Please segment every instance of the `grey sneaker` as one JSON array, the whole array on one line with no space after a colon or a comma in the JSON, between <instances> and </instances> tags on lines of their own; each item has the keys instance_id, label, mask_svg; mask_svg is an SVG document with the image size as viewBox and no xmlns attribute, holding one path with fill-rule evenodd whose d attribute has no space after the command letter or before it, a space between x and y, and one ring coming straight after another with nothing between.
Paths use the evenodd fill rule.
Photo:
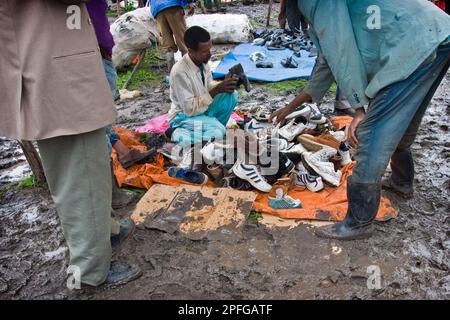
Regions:
<instances>
[{"instance_id":1,"label":"grey sneaker","mask_svg":"<svg viewBox=\"0 0 450 320\"><path fill-rule=\"evenodd\" d=\"M142 275L141 269L137 266L129 265L123 262L113 261L115 262L111 262L110 270L106 279L105 282L106 285L114 286L121 285L125 284L138 278Z\"/></svg>"}]
</instances>

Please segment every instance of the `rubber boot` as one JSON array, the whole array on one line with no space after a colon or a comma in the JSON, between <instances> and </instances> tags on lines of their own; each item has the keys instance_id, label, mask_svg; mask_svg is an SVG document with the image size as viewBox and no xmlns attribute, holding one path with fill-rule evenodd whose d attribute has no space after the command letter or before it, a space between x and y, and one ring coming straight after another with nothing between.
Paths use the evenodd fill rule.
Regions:
<instances>
[{"instance_id":1,"label":"rubber boot","mask_svg":"<svg viewBox=\"0 0 450 320\"><path fill-rule=\"evenodd\" d=\"M413 196L414 165L413 157L410 150L400 151L397 149L393 154L391 158L391 166L392 172L391 177L382 181L382 188L394 191L400 195L404 197L409 198Z\"/></svg>"},{"instance_id":2,"label":"rubber boot","mask_svg":"<svg viewBox=\"0 0 450 320\"><path fill-rule=\"evenodd\" d=\"M239 79L237 85L236 84L237 89L240 85L244 85L246 91L250 93L251 87L250 83L247 77L241 64L238 64L229 69L229 70L233 76L235 76Z\"/></svg>"},{"instance_id":3,"label":"rubber boot","mask_svg":"<svg viewBox=\"0 0 450 320\"><path fill-rule=\"evenodd\" d=\"M344 221L336 223L332 225L321 227L316 229L315 234L320 237L341 240L352 240L369 238L372 235L373 227L372 223L375 218L379 208L381 193L381 183L374 184L358 183L352 183L352 177L350 176L347 180L347 189L348 207L347 214Z\"/></svg>"},{"instance_id":4,"label":"rubber boot","mask_svg":"<svg viewBox=\"0 0 450 320\"><path fill-rule=\"evenodd\" d=\"M132 202L135 198L134 194L132 192L124 190L121 190L118 185L115 177L112 164L111 164L112 186L112 208L115 209L119 209L126 206L127 205Z\"/></svg>"}]
</instances>

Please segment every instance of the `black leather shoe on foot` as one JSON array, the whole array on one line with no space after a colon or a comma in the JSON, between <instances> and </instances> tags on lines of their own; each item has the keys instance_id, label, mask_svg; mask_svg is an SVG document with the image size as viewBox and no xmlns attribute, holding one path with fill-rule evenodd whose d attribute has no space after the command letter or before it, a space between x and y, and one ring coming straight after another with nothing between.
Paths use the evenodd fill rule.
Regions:
<instances>
[{"instance_id":1,"label":"black leather shoe on foot","mask_svg":"<svg viewBox=\"0 0 450 320\"><path fill-rule=\"evenodd\" d=\"M104 284L112 286L122 285L134 280L141 276L142 272L140 268L123 262L113 261L115 262L111 262L111 266L106 280Z\"/></svg>"},{"instance_id":2,"label":"black leather shoe on foot","mask_svg":"<svg viewBox=\"0 0 450 320\"><path fill-rule=\"evenodd\" d=\"M366 239L372 236L373 231L373 227L370 223L370 225L354 227L350 227L344 222L339 222L332 225L325 226L316 228L315 232L316 236L323 238L333 239L346 241L351 240Z\"/></svg>"},{"instance_id":3,"label":"black leather shoe on foot","mask_svg":"<svg viewBox=\"0 0 450 320\"><path fill-rule=\"evenodd\" d=\"M129 218L120 221L120 231L118 235L115 235L111 236L111 245L113 253L116 253L119 249L122 244L127 240L134 230L135 226L134 222Z\"/></svg>"},{"instance_id":4,"label":"black leather shoe on foot","mask_svg":"<svg viewBox=\"0 0 450 320\"><path fill-rule=\"evenodd\" d=\"M392 191L404 198L409 199L413 197L413 188L411 187L404 187L398 186L392 182L392 180L388 178L386 178L382 180L381 185L382 189Z\"/></svg>"}]
</instances>

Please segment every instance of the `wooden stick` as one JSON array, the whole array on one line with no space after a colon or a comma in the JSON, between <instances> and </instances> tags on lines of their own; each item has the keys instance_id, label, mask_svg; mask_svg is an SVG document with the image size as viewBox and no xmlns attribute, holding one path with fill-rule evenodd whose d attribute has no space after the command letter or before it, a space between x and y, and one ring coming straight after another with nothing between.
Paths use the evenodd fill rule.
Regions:
<instances>
[{"instance_id":1,"label":"wooden stick","mask_svg":"<svg viewBox=\"0 0 450 320\"><path fill-rule=\"evenodd\" d=\"M130 75L122 87L122 90L127 88L133 76L134 75L141 64L145 56L147 49L148 48L146 48L142 50L140 54L140 58L139 60L134 67L131 74Z\"/></svg>"},{"instance_id":2,"label":"wooden stick","mask_svg":"<svg viewBox=\"0 0 450 320\"><path fill-rule=\"evenodd\" d=\"M272 9L273 0L269 0L268 14L267 17L266 27L269 27L270 23L270 21Z\"/></svg>"},{"instance_id":3,"label":"wooden stick","mask_svg":"<svg viewBox=\"0 0 450 320\"><path fill-rule=\"evenodd\" d=\"M19 143L28 162L38 185L46 185L46 179L43 168L40 156L33 145L31 141L18 140Z\"/></svg>"}]
</instances>

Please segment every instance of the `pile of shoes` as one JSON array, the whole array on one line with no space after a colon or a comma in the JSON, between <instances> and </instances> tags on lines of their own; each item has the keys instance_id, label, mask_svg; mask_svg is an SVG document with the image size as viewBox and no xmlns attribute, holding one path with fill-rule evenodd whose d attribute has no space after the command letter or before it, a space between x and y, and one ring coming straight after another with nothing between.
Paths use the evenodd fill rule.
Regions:
<instances>
[{"instance_id":1,"label":"pile of shoes","mask_svg":"<svg viewBox=\"0 0 450 320\"><path fill-rule=\"evenodd\" d=\"M211 180L215 186L233 188L241 190L256 190L269 194L269 205L275 209L288 209L301 208L301 201L288 196L289 190L295 187L307 189L312 192L320 192L326 183L334 188L340 186L342 175L341 168L351 162L350 147L346 144L344 131L335 131L330 121L323 115L315 104L304 104L278 125L268 122L273 109L260 105L254 105L245 112L243 122L239 123L240 129L228 129L223 140L213 140L180 152L174 144L165 144L159 151L173 163L168 172L169 176L184 180L190 183L202 185Z\"/></svg>"},{"instance_id":2,"label":"pile of shoes","mask_svg":"<svg viewBox=\"0 0 450 320\"><path fill-rule=\"evenodd\" d=\"M278 50L291 49L296 57L301 57L301 50L308 51L310 57L316 56L317 52L311 40L309 40L308 36L304 34L300 31L298 32L294 32L283 29L271 29L261 28L253 31L254 40L253 43L255 45L262 46L266 46L268 50Z\"/></svg>"}]
</instances>

